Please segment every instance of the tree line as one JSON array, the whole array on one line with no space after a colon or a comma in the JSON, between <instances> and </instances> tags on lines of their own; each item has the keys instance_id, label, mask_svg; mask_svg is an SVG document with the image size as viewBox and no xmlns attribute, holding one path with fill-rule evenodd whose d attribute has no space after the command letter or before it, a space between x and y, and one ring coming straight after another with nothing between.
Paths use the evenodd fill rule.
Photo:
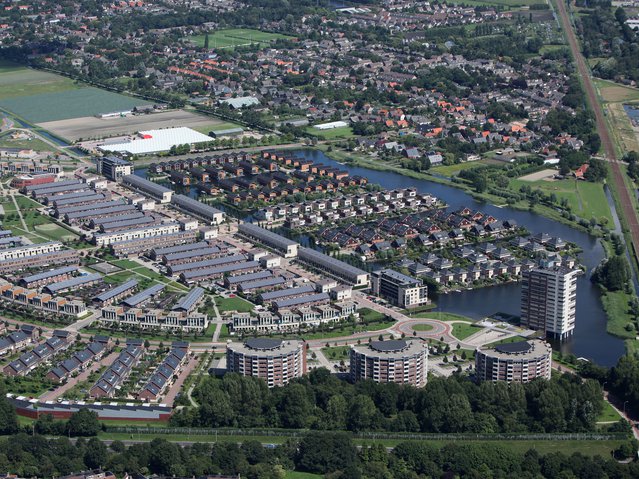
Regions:
<instances>
[{"instance_id":1,"label":"tree line","mask_svg":"<svg viewBox=\"0 0 639 479\"><path fill-rule=\"evenodd\" d=\"M527 384L513 384L485 382L478 384L461 375L448 378L431 378L427 386L421 389L397 384L377 384L371 381L364 381L353 384L340 380L325 369L319 368L284 387L269 389L264 382L256 378L227 374L221 379L210 377L203 379L194 391L193 396L200 407L184 408L171 418L172 426L253 428L262 427L328 430L416 432L435 433L468 433L585 432L594 431L596 419L603 407L601 386L595 381L589 380L583 382L576 376L566 375L548 380L536 380Z\"/></svg>"}]
</instances>

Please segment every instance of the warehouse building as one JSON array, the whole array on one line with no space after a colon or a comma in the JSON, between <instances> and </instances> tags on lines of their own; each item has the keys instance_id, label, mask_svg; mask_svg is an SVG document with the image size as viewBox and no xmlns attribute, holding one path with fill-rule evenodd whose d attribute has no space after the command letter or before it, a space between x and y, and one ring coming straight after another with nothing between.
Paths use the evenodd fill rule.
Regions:
<instances>
[{"instance_id":1,"label":"warehouse building","mask_svg":"<svg viewBox=\"0 0 639 479\"><path fill-rule=\"evenodd\" d=\"M117 302L134 292L138 285L137 280L132 279L122 284L114 287L94 297L93 302L101 306L109 305Z\"/></svg>"},{"instance_id":2,"label":"warehouse building","mask_svg":"<svg viewBox=\"0 0 639 479\"><path fill-rule=\"evenodd\" d=\"M213 207L196 200L185 195L178 194L173 196L171 200L172 205L181 210L204 220L210 224L218 225L224 222L225 217L225 213Z\"/></svg>"},{"instance_id":3,"label":"warehouse building","mask_svg":"<svg viewBox=\"0 0 639 479\"><path fill-rule=\"evenodd\" d=\"M372 289L373 293L386 299L393 304L405 308L417 307L428 303L427 288L421 280L413 278L391 269L382 269L372 273Z\"/></svg>"},{"instance_id":4,"label":"warehouse building","mask_svg":"<svg viewBox=\"0 0 639 479\"><path fill-rule=\"evenodd\" d=\"M238 232L250 239L255 240L267 246L283 253L286 258L296 257L298 254L299 243L296 242L251 223L244 222L239 225Z\"/></svg>"},{"instance_id":5,"label":"warehouse building","mask_svg":"<svg viewBox=\"0 0 639 479\"><path fill-rule=\"evenodd\" d=\"M481 381L500 381L526 383L538 378L551 379L552 348L549 344L541 340L530 340L498 345L493 348L487 347L478 347L475 356L476 378Z\"/></svg>"},{"instance_id":6,"label":"warehouse building","mask_svg":"<svg viewBox=\"0 0 639 479\"><path fill-rule=\"evenodd\" d=\"M402 340L373 341L364 345L351 346L350 355L350 377L353 382L368 379L378 383L390 383L409 384L416 387L422 387L426 385L428 364L428 346L420 340Z\"/></svg>"},{"instance_id":7,"label":"warehouse building","mask_svg":"<svg viewBox=\"0 0 639 479\"><path fill-rule=\"evenodd\" d=\"M99 273L93 273L91 274L86 274L70 278L64 281L56 282L48 285L43 288L43 292L45 292L54 295L69 291L73 291L81 288L93 285L101 281L102 277Z\"/></svg>"},{"instance_id":8,"label":"warehouse building","mask_svg":"<svg viewBox=\"0 0 639 479\"><path fill-rule=\"evenodd\" d=\"M187 127L178 127L174 128L170 128L142 131L138 132L137 138L125 142L108 144L108 143L98 146L101 151L110 152L118 152L130 155L141 155L168 151L173 147L185 145L192 145L209 142L213 140L212 138Z\"/></svg>"},{"instance_id":9,"label":"warehouse building","mask_svg":"<svg viewBox=\"0 0 639 479\"><path fill-rule=\"evenodd\" d=\"M190 230L188 231L179 231L175 233L165 234L154 236L142 237L124 241L115 242L110 244L110 248L114 255L120 257L132 254L142 254L154 248L162 248L187 243L191 243L196 240L197 234L197 230Z\"/></svg>"},{"instance_id":10,"label":"warehouse building","mask_svg":"<svg viewBox=\"0 0 639 479\"><path fill-rule=\"evenodd\" d=\"M299 247L298 257L301 261L319 270L323 273L327 273L339 278L356 287L365 287L369 286L370 280L370 276L367 272L317 251L309 248Z\"/></svg>"},{"instance_id":11,"label":"warehouse building","mask_svg":"<svg viewBox=\"0 0 639 479\"><path fill-rule=\"evenodd\" d=\"M161 203L168 203L172 201L173 191L165 187L141 177L134 175L129 175L122 177L123 184L130 188L153 198Z\"/></svg>"},{"instance_id":12,"label":"warehouse building","mask_svg":"<svg viewBox=\"0 0 639 479\"><path fill-rule=\"evenodd\" d=\"M269 387L283 386L289 383L292 379L302 377L306 372L306 343L298 340L286 340L263 338L252 338L243 343L235 343L228 341L227 346L227 372L256 377L263 379Z\"/></svg>"},{"instance_id":13,"label":"warehouse building","mask_svg":"<svg viewBox=\"0 0 639 479\"><path fill-rule=\"evenodd\" d=\"M23 277L19 281L19 285L28 288L33 288L43 286L53 282L63 281L69 279L74 273L78 271L78 266L66 266Z\"/></svg>"}]
</instances>

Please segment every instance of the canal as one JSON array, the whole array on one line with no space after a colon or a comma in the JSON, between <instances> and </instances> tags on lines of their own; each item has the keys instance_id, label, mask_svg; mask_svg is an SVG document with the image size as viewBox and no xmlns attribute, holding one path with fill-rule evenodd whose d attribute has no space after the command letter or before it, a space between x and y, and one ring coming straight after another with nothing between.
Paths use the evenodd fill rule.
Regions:
<instances>
[{"instance_id":1,"label":"canal","mask_svg":"<svg viewBox=\"0 0 639 479\"><path fill-rule=\"evenodd\" d=\"M360 175L388 189L414 187L424 193L428 192L442 200L453 210L463 206L481 210L502 220L513 219L532 234L543 232L577 244L583 251L579 259L587 268L587 273L579 277L577 293L577 316L575 332L572 338L560 344L554 344L564 353L572 353L579 357L584 357L604 366L613 366L625 351L623 340L606 333L606 315L602 307L599 291L589 280L592 271L604 257L604 249L597 239L585 233L537 214L508 207L500 207L476 200L468 194L456 188L425 180L411 178L392 172L375 170L338 163L317 150L293 150L289 153L348 171L351 175ZM437 304L435 311L443 311L480 319L498 312L520 315L520 286L517 282L504 285L451 293L434 298ZM166 184L171 188L195 198L197 197L196 188L182 187ZM147 177L147 168L139 168L134 174Z\"/></svg>"},{"instance_id":2,"label":"canal","mask_svg":"<svg viewBox=\"0 0 639 479\"><path fill-rule=\"evenodd\" d=\"M585 233L537 214L508 207L500 207L487 203L478 201L465 192L455 188L430 181L412 178L395 173L341 164L327 157L323 152L314 150L298 150L293 153L323 164L334 166L347 171L351 174L365 176L370 182L377 183L388 189L415 187L421 192L427 192L446 202L452 210L463 206L481 210L503 220L514 219L532 234L544 232L574 243L581 247L583 251L579 259L587 268L587 273L579 277L577 289L577 315L575 332L572 338L559 345L561 351L590 359L601 365L610 366L616 364L617 360L625 352L623 340L606 333L606 315L602 307L599 291L589 280L592 269L598 265L605 255L603 247L597 239ZM445 311L479 319L497 312L503 312L515 315L520 314L520 292L521 288L519 284L504 285L442 295L436 299L437 305L436 311Z\"/></svg>"}]
</instances>

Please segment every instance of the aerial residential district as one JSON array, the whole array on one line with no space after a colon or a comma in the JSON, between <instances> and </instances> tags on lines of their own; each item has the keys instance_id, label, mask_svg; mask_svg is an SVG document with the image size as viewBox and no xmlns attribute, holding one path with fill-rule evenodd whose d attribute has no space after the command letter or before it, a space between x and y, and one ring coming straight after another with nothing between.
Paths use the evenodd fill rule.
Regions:
<instances>
[{"instance_id":1,"label":"aerial residential district","mask_svg":"<svg viewBox=\"0 0 639 479\"><path fill-rule=\"evenodd\" d=\"M639 478L639 188L639 3L635 0L354 0L191 0L0 0L0 478L135 479L152 478L346 479Z\"/></svg>"}]
</instances>

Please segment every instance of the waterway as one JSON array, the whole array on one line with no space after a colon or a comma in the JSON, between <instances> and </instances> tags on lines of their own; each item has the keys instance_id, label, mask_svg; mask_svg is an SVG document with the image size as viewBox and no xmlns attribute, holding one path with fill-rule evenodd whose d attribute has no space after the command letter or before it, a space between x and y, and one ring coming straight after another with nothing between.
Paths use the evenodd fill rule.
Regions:
<instances>
[{"instance_id":1,"label":"waterway","mask_svg":"<svg viewBox=\"0 0 639 479\"><path fill-rule=\"evenodd\" d=\"M447 203L452 210L463 206L481 210L502 220L513 219L520 225L526 227L531 234L543 232L577 244L583 251L579 259L587 268L587 273L579 277L577 289L577 316L575 332L572 338L558 345L562 352L584 357L606 366L614 365L624 352L623 340L606 333L606 315L602 307L599 291L589 280L592 269L598 265L605 255L603 247L597 239L585 233L537 214L508 207L500 207L484 202L478 201L464 191L445 185L425 180L411 178L393 172L373 170L339 163L327 157L323 152L314 150L298 150L293 153L323 164L334 166L347 171L351 174L365 176L370 182L377 183L388 189L415 187L421 192L432 194ZM436 311L444 311L459 314L478 319L500 312L516 315L520 315L520 284L510 284L448 294L436 298L437 306Z\"/></svg>"},{"instance_id":2,"label":"waterway","mask_svg":"<svg viewBox=\"0 0 639 479\"><path fill-rule=\"evenodd\" d=\"M534 213L479 201L463 191L449 186L425 180L411 178L394 172L380 171L339 163L326 156L323 152L315 150L295 150L290 153L345 170L352 175L360 175L388 189L416 187L420 192L432 194L445 202L453 210L463 206L482 211L503 220L512 219L533 234L544 232L576 244L583 250L579 258L581 263L587 267L587 273L579 277L577 289L577 316L575 332L571 339L555 345L564 353L570 353L592 360L601 365L612 366L625 351L623 340L606 333L606 315L602 307L599 291L589 280L591 272L605 256L604 249L598 240L588 234ZM520 296L521 288L518 283L497 286L446 294L433 299L438 303L435 311L443 311L480 319L498 312L502 312L518 316L520 312ZM196 188L169 186L177 191L197 198ZM141 168L134 173L144 178L147 174L147 168Z\"/></svg>"}]
</instances>

